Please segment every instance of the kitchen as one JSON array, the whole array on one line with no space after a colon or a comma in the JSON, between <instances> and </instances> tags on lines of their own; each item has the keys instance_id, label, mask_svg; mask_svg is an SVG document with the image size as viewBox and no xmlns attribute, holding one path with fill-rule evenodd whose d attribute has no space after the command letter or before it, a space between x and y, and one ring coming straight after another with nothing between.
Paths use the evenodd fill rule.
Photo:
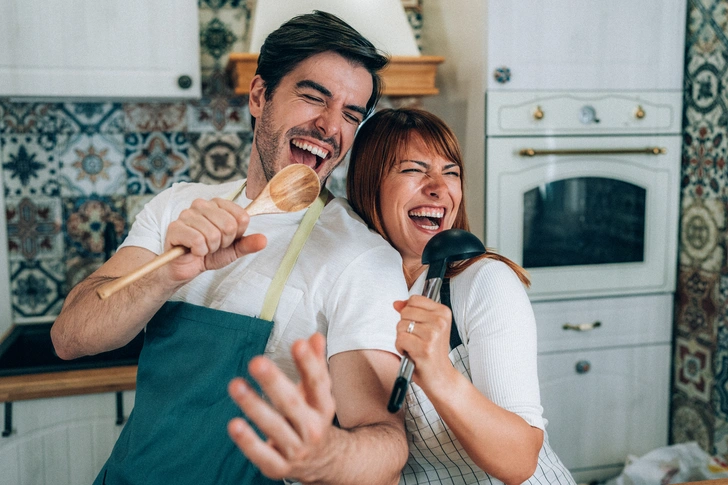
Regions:
<instances>
[{"instance_id":1,"label":"kitchen","mask_svg":"<svg viewBox=\"0 0 728 485\"><path fill-rule=\"evenodd\" d=\"M107 178L89 176L61 194L60 200L38 211L36 217L77 221L98 218L107 224L102 228L87 229L82 223L69 224L41 239L38 247L17 246L27 254L11 258L12 264L0 268L0 276L11 283L12 302L0 301L0 311L6 311L5 321L18 316L27 323L51 321L69 285L78 281L104 258L103 229L113 226L118 237L123 236L130 216L156 191L186 177L212 181L221 174L209 162L215 153L234 154L233 159L244 159L250 142L250 129L244 101L231 95L225 71L228 53L246 51L246 30L252 8L242 1L199 1L200 57L204 96L203 100L146 106L141 103L65 103L59 112L44 104L0 103L3 175L6 188L18 186L7 164L20 153L18 136L29 137L39 153L55 139L77 143L54 152L67 168L80 161L80 153L112 161ZM727 46L725 8L720 2L687 3L687 40L685 44L685 112L683 116L679 256L673 326L675 334L670 395L670 442L698 441L703 448L720 455L728 453L728 399L725 395L724 356L728 351L722 331L725 311L724 256L725 204L723 187L725 104L721 81L725 70L720 55ZM442 56L446 60L438 68L438 96L387 100L393 103L418 103L444 118L454 129L463 144L469 181L486 180L485 95L493 74L488 67L486 45L488 10L487 2L458 2L452 5L440 0L403 1L424 55ZM466 196L474 233L486 240L486 188L471 185ZM122 188L113 185L123 170L123 160L138 159L135 181ZM90 185L108 196L103 204L86 204L88 197L80 197ZM166 156L144 158L138 156L146 146L163 148ZM20 428L21 406L36 406L35 401L16 403L12 428ZM145 178L141 166L162 164L164 168ZM247 167L226 167L225 178L242 174ZM113 393L107 398L111 416L117 416ZM131 409L130 392L123 392L123 410ZM8 233L23 225L7 221ZM41 184L35 202L43 203ZM50 186L57 174L46 174ZM42 131L36 120L44 120Z\"/></svg>"}]
</instances>

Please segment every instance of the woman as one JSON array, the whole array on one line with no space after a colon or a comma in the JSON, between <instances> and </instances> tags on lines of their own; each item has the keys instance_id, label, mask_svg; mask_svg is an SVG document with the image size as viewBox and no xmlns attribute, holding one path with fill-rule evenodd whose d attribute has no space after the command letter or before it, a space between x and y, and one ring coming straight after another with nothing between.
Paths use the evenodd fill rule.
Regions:
<instances>
[{"instance_id":1,"label":"woman","mask_svg":"<svg viewBox=\"0 0 728 485\"><path fill-rule=\"evenodd\" d=\"M410 443L410 456L399 483L493 483L496 479L508 484L521 482L573 484L573 479L548 444L540 401L536 362L536 329L532 309L522 284L529 284L524 269L505 258L490 252L478 258L451 265L447 272L452 309L421 296L427 271L420 258L429 238L448 228L469 229L463 198L463 164L459 146L453 133L441 119L420 109L388 109L378 112L362 125L352 148L347 179L347 194L353 207L371 228L378 232L400 252L411 297L394 305L401 315L396 343L399 353L407 353L416 365L413 382L406 399L406 422Z\"/></svg>"}]
</instances>

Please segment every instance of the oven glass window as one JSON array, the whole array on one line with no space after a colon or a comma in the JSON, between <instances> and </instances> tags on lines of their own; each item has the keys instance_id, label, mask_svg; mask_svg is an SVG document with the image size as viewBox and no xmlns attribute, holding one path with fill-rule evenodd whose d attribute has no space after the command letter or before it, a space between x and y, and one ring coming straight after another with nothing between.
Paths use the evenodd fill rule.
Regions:
<instances>
[{"instance_id":1,"label":"oven glass window","mask_svg":"<svg viewBox=\"0 0 728 485\"><path fill-rule=\"evenodd\" d=\"M581 177L560 180L539 186L524 194L524 224L523 267L529 268L635 262L644 262L645 212L646 190L639 186L615 179L594 177Z\"/></svg>"}]
</instances>

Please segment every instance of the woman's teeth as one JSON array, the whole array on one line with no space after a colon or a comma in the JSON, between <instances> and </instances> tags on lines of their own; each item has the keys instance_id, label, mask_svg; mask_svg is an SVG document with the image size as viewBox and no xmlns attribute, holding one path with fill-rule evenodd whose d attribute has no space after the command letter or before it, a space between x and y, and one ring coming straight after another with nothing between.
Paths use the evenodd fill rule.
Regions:
<instances>
[{"instance_id":1,"label":"woman's teeth","mask_svg":"<svg viewBox=\"0 0 728 485\"><path fill-rule=\"evenodd\" d=\"M292 143L295 146L299 148L310 152L322 159L323 159L328 155L328 151L323 149L298 140L293 140Z\"/></svg>"},{"instance_id":2,"label":"woman's teeth","mask_svg":"<svg viewBox=\"0 0 728 485\"><path fill-rule=\"evenodd\" d=\"M408 214L415 222L420 227L427 230L436 230L440 227L441 221L440 221L444 216L444 209L417 209L409 212Z\"/></svg>"}]
</instances>

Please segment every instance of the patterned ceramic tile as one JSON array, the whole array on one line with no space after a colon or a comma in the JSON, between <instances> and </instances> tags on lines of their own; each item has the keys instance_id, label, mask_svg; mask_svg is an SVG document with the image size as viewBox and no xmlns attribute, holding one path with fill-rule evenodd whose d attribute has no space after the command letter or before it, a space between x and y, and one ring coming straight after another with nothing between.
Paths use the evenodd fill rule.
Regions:
<instances>
[{"instance_id":1,"label":"patterned ceramic tile","mask_svg":"<svg viewBox=\"0 0 728 485\"><path fill-rule=\"evenodd\" d=\"M141 103L137 104L125 104L124 108L127 130L130 132L138 132L145 133L158 131L165 132L186 131L187 127L186 123L187 121L186 117L187 105L184 103Z\"/></svg>"},{"instance_id":2,"label":"patterned ceramic tile","mask_svg":"<svg viewBox=\"0 0 728 485\"><path fill-rule=\"evenodd\" d=\"M698 198L705 197L717 197L725 195L728 179L726 172L726 154L728 129L724 127L718 127L710 128L706 125L698 125L695 130L691 127L685 127L683 139L682 180L683 191Z\"/></svg>"},{"instance_id":3,"label":"patterned ceramic tile","mask_svg":"<svg viewBox=\"0 0 728 485\"><path fill-rule=\"evenodd\" d=\"M216 184L246 177L252 144L252 132L241 132L239 133L189 133L190 149L190 175L192 181Z\"/></svg>"},{"instance_id":4,"label":"patterned ceramic tile","mask_svg":"<svg viewBox=\"0 0 728 485\"><path fill-rule=\"evenodd\" d=\"M713 374L710 349L693 340L678 337L675 342L675 387L682 391L690 398L709 403L713 387Z\"/></svg>"},{"instance_id":5,"label":"patterned ceramic tile","mask_svg":"<svg viewBox=\"0 0 728 485\"><path fill-rule=\"evenodd\" d=\"M688 268L680 268L678 280L676 319L676 329L679 336L697 339L704 345L711 345L715 340L715 321L721 304L718 300L719 294L719 275L715 273L710 273Z\"/></svg>"},{"instance_id":6,"label":"patterned ceramic tile","mask_svg":"<svg viewBox=\"0 0 728 485\"><path fill-rule=\"evenodd\" d=\"M59 107L59 111L68 121L72 125L75 132L80 134L91 135L102 133L111 135L116 134L123 134L125 130L125 123L124 114L122 110L122 105L118 103L65 103Z\"/></svg>"},{"instance_id":7,"label":"patterned ceramic tile","mask_svg":"<svg viewBox=\"0 0 728 485\"><path fill-rule=\"evenodd\" d=\"M671 423L671 443L684 443L692 441L696 441L704 450L712 450L713 444L713 420L712 411L709 404L692 401L678 393L673 396Z\"/></svg>"},{"instance_id":8,"label":"patterned ceramic tile","mask_svg":"<svg viewBox=\"0 0 728 485\"><path fill-rule=\"evenodd\" d=\"M200 9L199 13L200 29L201 69L207 71L214 69L223 69L227 62L227 57L230 52L246 52L244 41L247 37L247 32L249 17L247 9L239 9L223 8L218 10Z\"/></svg>"},{"instance_id":9,"label":"patterned ceramic tile","mask_svg":"<svg viewBox=\"0 0 728 485\"><path fill-rule=\"evenodd\" d=\"M202 91L203 97L208 98L231 98L235 97L232 81L224 68L220 67L221 68L210 68L201 70Z\"/></svg>"},{"instance_id":10,"label":"patterned ceramic tile","mask_svg":"<svg viewBox=\"0 0 728 485\"><path fill-rule=\"evenodd\" d=\"M227 7L236 8L248 8L248 2L245 0L198 0L198 4L199 8L209 8L214 10Z\"/></svg>"},{"instance_id":11,"label":"patterned ceramic tile","mask_svg":"<svg viewBox=\"0 0 728 485\"><path fill-rule=\"evenodd\" d=\"M207 132L211 131L226 132L233 132L252 131L248 101L248 96L242 97L224 97L204 98L199 101L192 101L187 111L188 121L187 119L188 132Z\"/></svg>"},{"instance_id":12,"label":"patterned ceramic tile","mask_svg":"<svg viewBox=\"0 0 728 485\"><path fill-rule=\"evenodd\" d=\"M64 234L65 232L68 258L72 258L76 255L86 258L96 258L111 254L118 246L125 236L127 231L126 226L125 205L124 198L119 196L101 197L95 195L90 197L70 198L64 198Z\"/></svg>"},{"instance_id":13,"label":"patterned ceramic tile","mask_svg":"<svg viewBox=\"0 0 728 485\"><path fill-rule=\"evenodd\" d=\"M725 229L725 204L719 199L702 199L685 196L682 201L682 209L680 239L680 265L687 267L698 267L704 271L719 272L724 264L724 248L720 243L721 236Z\"/></svg>"},{"instance_id":14,"label":"patterned ceramic tile","mask_svg":"<svg viewBox=\"0 0 728 485\"><path fill-rule=\"evenodd\" d=\"M349 155L348 152L344 159L334 170L329 177L325 184L328 190L337 197L346 197L346 178L348 169Z\"/></svg>"},{"instance_id":15,"label":"patterned ceramic tile","mask_svg":"<svg viewBox=\"0 0 728 485\"><path fill-rule=\"evenodd\" d=\"M715 383L713 395L713 406L717 417L724 421L728 421L728 328L723 325L718 328L717 333L717 347L713 357L713 368L715 376L714 379Z\"/></svg>"},{"instance_id":16,"label":"patterned ceramic tile","mask_svg":"<svg viewBox=\"0 0 728 485\"><path fill-rule=\"evenodd\" d=\"M8 197L5 201L6 211L8 242L8 256L10 261L50 259L59 260L63 257L64 248L61 229L62 221L61 198L35 197L31 198L25 197L20 198Z\"/></svg>"},{"instance_id":17,"label":"patterned ceramic tile","mask_svg":"<svg viewBox=\"0 0 728 485\"><path fill-rule=\"evenodd\" d=\"M714 446L712 453L718 456L722 456L724 457L728 456L728 422L722 419L716 421L715 425L714 436Z\"/></svg>"},{"instance_id":18,"label":"patterned ceramic tile","mask_svg":"<svg viewBox=\"0 0 728 485\"><path fill-rule=\"evenodd\" d=\"M53 316L59 313L63 303L65 278L65 266L61 260L47 261L27 261L11 262L10 266L11 276L11 302L13 313L13 318L16 323L22 323L28 319L44 316Z\"/></svg>"},{"instance_id":19,"label":"patterned ceramic tile","mask_svg":"<svg viewBox=\"0 0 728 485\"><path fill-rule=\"evenodd\" d=\"M6 196L19 197L25 196L32 197L44 195L49 196L55 196L59 194L58 174L59 170L59 164L56 147L46 148L40 135L36 134L0 135L0 146L2 146L2 158L1 163Z\"/></svg>"},{"instance_id":20,"label":"patterned ceramic tile","mask_svg":"<svg viewBox=\"0 0 728 485\"><path fill-rule=\"evenodd\" d=\"M179 181L189 181L188 141L186 134L177 132L169 133L155 132L151 133L130 133L125 138L125 164L127 171L127 194L134 195L158 193Z\"/></svg>"},{"instance_id":21,"label":"patterned ceramic tile","mask_svg":"<svg viewBox=\"0 0 728 485\"><path fill-rule=\"evenodd\" d=\"M95 194L103 195L126 194L126 170L124 166L124 138L122 134L104 135L99 134L89 135L83 135L79 136L60 156L60 173L61 195L65 197Z\"/></svg>"}]
</instances>

